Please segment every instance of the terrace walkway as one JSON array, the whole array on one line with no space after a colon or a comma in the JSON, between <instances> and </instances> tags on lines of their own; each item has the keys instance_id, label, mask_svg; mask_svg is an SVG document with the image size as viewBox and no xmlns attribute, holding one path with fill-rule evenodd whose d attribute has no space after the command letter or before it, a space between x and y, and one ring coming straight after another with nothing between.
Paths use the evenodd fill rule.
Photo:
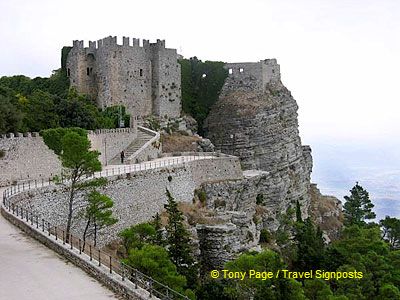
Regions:
<instances>
[{"instance_id":1,"label":"terrace walkway","mask_svg":"<svg viewBox=\"0 0 400 300\"><path fill-rule=\"evenodd\" d=\"M19 300L31 299L52 300L60 300L64 299L68 300L89 299L102 300L119 299L115 294L103 286L97 281L86 274L85 272L37 241L27 235L7 221L0 214L0 299ZM1 188L0 197L2 198L3 193Z\"/></svg>"}]
</instances>

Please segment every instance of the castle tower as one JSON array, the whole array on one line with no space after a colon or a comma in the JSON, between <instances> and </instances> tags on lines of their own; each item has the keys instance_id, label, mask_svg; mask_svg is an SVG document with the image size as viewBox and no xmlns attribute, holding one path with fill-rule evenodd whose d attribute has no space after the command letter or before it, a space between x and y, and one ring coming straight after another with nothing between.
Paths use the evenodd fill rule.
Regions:
<instances>
[{"instance_id":1,"label":"castle tower","mask_svg":"<svg viewBox=\"0 0 400 300\"><path fill-rule=\"evenodd\" d=\"M180 66L177 60L177 50L165 48L165 41L159 40L155 43L151 43L147 40L143 40L143 46L140 46L140 41L134 38L131 45L129 37L123 37L123 44L118 46L116 37L109 36L96 42L89 42L89 47L84 47L83 41L74 41L73 46L67 57L67 73L70 79L71 86L76 88L79 93L87 94L97 101L98 107L103 108L116 105L124 105L132 116L142 118L152 114L162 117L179 117L181 112L181 77Z\"/></svg>"}]
</instances>

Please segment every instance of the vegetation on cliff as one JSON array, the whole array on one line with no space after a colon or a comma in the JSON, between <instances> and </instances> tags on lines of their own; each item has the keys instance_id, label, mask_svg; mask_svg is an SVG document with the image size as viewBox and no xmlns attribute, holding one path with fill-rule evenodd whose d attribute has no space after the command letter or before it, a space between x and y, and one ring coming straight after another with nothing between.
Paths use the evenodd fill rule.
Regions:
<instances>
[{"instance_id":1,"label":"vegetation on cliff","mask_svg":"<svg viewBox=\"0 0 400 300\"><path fill-rule=\"evenodd\" d=\"M182 97L182 108L184 112L194 117L198 123L199 127L199 132L202 133L202 125L210 110L212 105L217 101L224 82L228 75L228 71L224 67L224 63L217 61L207 61L203 62L196 57L188 59L182 59L178 61L181 65Z\"/></svg>"},{"instance_id":2,"label":"vegetation on cliff","mask_svg":"<svg viewBox=\"0 0 400 300\"><path fill-rule=\"evenodd\" d=\"M218 269L219 273L218 278L211 278L210 273L200 274L196 286L191 287L196 291L196 299L314 299L318 300L375 299L399 299L400 273L400 220L388 217L379 224L368 222L348 222L339 234L339 238L328 245L324 244L321 230L308 218L303 220L299 203L295 207L291 208L281 217L282 225L277 233L269 234L262 252L246 252ZM141 224L131 227L131 234L124 235L131 238L130 244L136 249L147 249L147 252L134 250L134 255L127 262L154 277L165 272L147 268L139 263L146 257L150 260L169 253L170 260L166 263L170 270L175 270L174 276L183 276L187 285L188 281L187 275L179 271L177 260L171 257L171 251L182 245L181 249L187 249L187 232L182 233L181 239L176 237L180 230L175 231L174 246L171 248L169 239L165 239L166 231L161 229L161 222L157 216L158 221L151 224ZM292 278L276 275L278 271L286 270L293 272L314 272L313 278ZM251 269L256 272L272 272L274 276L265 280L247 277ZM234 272L246 272L247 276L242 279L224 278L222 269ZM337 279L331 274L355 272L362 272L362 277L356 278ZM347 198L354 197L354 190L365 191L359 195L367 195L366 191L357 183ZM363 205L360 201L358 205L352 205L353 210L362 209ZM170 211L179 216L173 204ZM280 245L279 249L272 246L275 242ZM370 214L374 206L368 205ZM364 203L368 203L368 197L364 197ZM175 223L170 221L167 227ZM142 248L150 245L154 248ZM154 223L158 223L156 231ZM157 255L152 258L151 253ZM163 244L165 248L158 247ZM166 279L159 277L161 281ZM183 287L178 285L179 290ZM175 267L171 267L171 262Z\"/></svg>"}]
</instances>

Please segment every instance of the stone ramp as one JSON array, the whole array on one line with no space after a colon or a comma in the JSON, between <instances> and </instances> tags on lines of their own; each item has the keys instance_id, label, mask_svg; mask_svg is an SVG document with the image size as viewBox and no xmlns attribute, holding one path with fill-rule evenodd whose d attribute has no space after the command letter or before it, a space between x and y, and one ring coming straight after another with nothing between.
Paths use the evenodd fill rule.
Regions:
<instances>
[{"instance_id":1,"label":"stone ramp","mask_svg":"<svg viewBox=\"0 0 400 300\"><path fill-rule=\"evenodd\" d=\"M138 152L147 142L151 140L154 136L147 132L140 130L138 130L138 134L136 139L124 150L125 154L125 157L124 164L128 164L128 159ZM121 164L120 153L113 158L113 159L108 162L109 165L121 165L122 163Z\"/></svg>"}]
</instances>

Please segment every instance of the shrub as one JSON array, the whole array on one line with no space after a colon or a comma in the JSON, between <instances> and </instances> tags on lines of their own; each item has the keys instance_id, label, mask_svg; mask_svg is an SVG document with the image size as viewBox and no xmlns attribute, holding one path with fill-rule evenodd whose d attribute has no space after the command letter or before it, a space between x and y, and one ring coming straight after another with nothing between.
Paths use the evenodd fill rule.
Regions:
<instances>
[{"instance_id":1,"label":"shrub","mask_svg":"<svg viewBox=\"0 0 400 300\"><path fill-rule=\"evenodd\" d=\"M268 229L262 229L260 233L260 243L269 243L271 240L272 236Z\"/></svg>"}]
</instances>

